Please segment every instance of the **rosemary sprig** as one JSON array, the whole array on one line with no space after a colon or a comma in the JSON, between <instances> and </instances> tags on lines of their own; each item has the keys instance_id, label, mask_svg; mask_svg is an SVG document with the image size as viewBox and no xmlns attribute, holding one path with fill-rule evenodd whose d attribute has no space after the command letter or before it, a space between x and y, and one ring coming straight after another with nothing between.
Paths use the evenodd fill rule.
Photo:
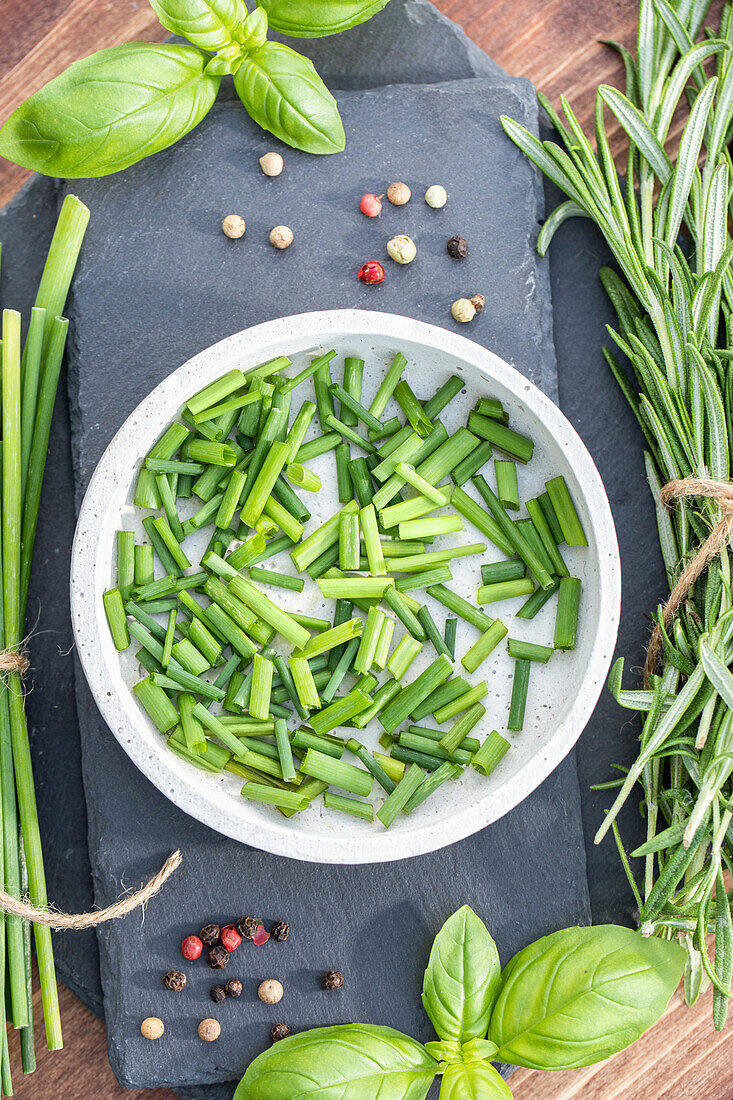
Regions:
<instances>
[{"instance_id":1,"label":"rosemary sprig","mask_svg":"<svg viewBox=\"0 0 733 1100\"><path fill-rule=\"evenodd\" d=\"M722 517L717 499L680 500L670 511L660 503L660 489L669 481L692 478L729 481L733 409L733 243L729 230L733 168L727 144L733 118L733 6L725 5L717 33L708 30L698 43L709 0L641 0L636 59L620 47L626 72L626 94L608 85L597 88L594 148L563 97L560 116L541 95L560 142L541 142L510 118L501 119L506 133L568 197L544 223L537 247L544 254L557 228L569 217L588 216L601 229L621 272L606 268L599 273L618 317L609 333L619 352L603 349L606 360L634 412L647 441L646 472L655 501L661 549L671 589ZM612 669L609 685L620 705L645 714L637 759L628 770L596 839L613 829L629 878L633 877L617 831L617 813L638 784L643 788L648 839L632 856L644 861L639 899L641 928L646 934L679 939L687 951L686 996L691 1004L709 981L714 985L714 1026L723 1027L731 994L733 927L723 873L733 871L733 604L730 550L726 543L693 586L673 620L666 623L660 608L655 615L663 642L661 663L643 690L622 690L623 658ZM624 182L619 180L606 133L606 109L610 110L628 137ZM676 158L665 148L674 111L686 100L690 109ZM709 932L715 937L714 960L710 960L704 941Z\"/></svg>"}]
</instances>

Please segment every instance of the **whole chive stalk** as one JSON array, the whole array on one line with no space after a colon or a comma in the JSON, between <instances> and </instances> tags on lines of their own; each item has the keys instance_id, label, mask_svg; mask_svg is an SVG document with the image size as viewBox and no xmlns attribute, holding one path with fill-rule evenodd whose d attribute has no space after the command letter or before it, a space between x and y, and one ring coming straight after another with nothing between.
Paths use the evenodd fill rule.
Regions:
<instances>
[{"instance_id":1,"label":"whole chive stalk","mask_svg":"<svg viewBox=\"0 0 733 1100\"><path fill-rule=\"evenodd\" d=\"M465 738L475 726L486 715L486 708L480 703L476 703L456 720L449 731L441 738L439 745L447 754L454 754Z\"/></svg>"},{"instance_id":2,"label":"whole chive stalk","mask_svg":"<svg viewBox=\"0 0 733 1100\"><path fill-rule=\"evenodd\" d=\"M481 475L477 475L471 480L484 499L506 538L511 543L513 548L525 562L528 568L534 575L541 588L549 588L552 584L552 578L536 554L519 528L511 520L507 515L498 499Z\"/></svg>"},{"instance_id":3,"label":"whole chive stalk","mask_svg":"<svg viewBox=\"0 0 733 1100\"><path fill-rule=\"evenodd\" d=\"M370 794L373 782L373 776L369 772L341 760L337 760L328 755L313 749L308 749L301 765L302 773L365 798Z\"/></svg>"},{"instance_id":4,"label":"whole chive stalk","mask_svg":"<svg viewBox=\"0 0 733 1100\"><path fill-rule=\"evenodd\" d=\"M531 578L526 577L514 580L508 580L479 586L477 600L478 604L489 604L532 594L534 590L534 584Z\"/></svg>"},{"instance_id":5,"label":"whole chive stalk","mask_svg":"<svg viewBox=\"0 0 733 1100\"><path fill-rule=\"evenodd\" d=\"M460 660L463 666L470 674L474 672L497 646L507 633L507 627L497 618Z\"/></svg>"},{"instance_id":6,"label":"whole chive stalk","mask_svg":"<svg viewBox=\"0 0 733 1100\"><path fill-rule=\"evenodd\" d=\"M581 579L564 576L560 581L559 586L555 625L554 648L559 649L571 650L575 648L577 632L581 587Z\"/></svg>"},{"instance_id":7,"label":"whole chive stalk","mask_svg":"<svg viewBox=\"0 0 733 1100\"><path fill-rule=\"evenodd\" d=\"M457 778L463 770L461 766L446 760L439 768L424 777L420 784L404 806L404 813L409 814L431 796L445 781Z\"/></svg>"},{"instance_id":8,"label":"whole chive stalk","mask_svg":"<svg viewBox=\"0 0 733 1100\"><path fill-rule=\"evenodd\" d=\"M256 566L251 566L249 571L251 580L256 582L265 583L281 588L298 592L302 592L305 583L303 578L295 577L285 574L280 573L275 570L261 568Z\"/></svg>"},{"instance_id":9,"label":"whole chive stalk","mask_svg":"<svg viewBox=\"0 0 733 1100\"><path fill-rule=\"evenodd\" d=\"M452 700L433 710L434 718L438 724L442 724L471 707L486 696L488 688L488 682L484 680Z\"/></svg>"},{"instance_id":10,"label":"whole chive stalk","mask_svg":"<svg viewBox=\"0 0 733 1100\"><path fill-rule=\"evenodd\" d=\"M441 655L413 681L404 687L402 692L386 707L379 716L379 721L386 733L392 733L412 712L413 708L426 698L451 675L452 669L451 662L445 655Z\"/></svg>"},{"instance_id":11,"label":"whole chive stalk","mask_svg":"<svg viewBox=\"0 0 733 1100\"><path fill-rule=\"evenodd\" d=\"M265 658L259 654L255 654L253 660L253 673L249 704L249 712L252 717L264 720L268 718L270 711L270 702L272 679L274 668L272 661Z\"/></svg>"},{"instance_id":12,"label":"whole chive stalk","mask_svg":"<svg viewBox=\"0 0 733 1100\"><path fill-rule=\"evenodd\" d=\"M497 495L502 505L506 508L513 510L519 510L519 498L516 462L505 460L495 460L494 464L497 489Z\"/></svg>"},{"instance_id":13,"label":"whole chive stalk","mask_svg":"<svg viewBox=\"0 0 733 1100\"><path fill-rule=\"evenodd\" d=\"M525 715L526 705L532 661L520 659L515 661L514 675L507 728L513 731L518 731L523 728Z\"/></svg>"},{"instance_id":14,"label":"whole chive stalk","mask_svg":"<svg viewBox=\"0 0 733 1100\"><path fill-rule=\"evenodd\" d=\"M341 513L339 531L339 565L344 570L358 570L360 562L360 529L359 516L347 513Z\"/></svg>"},{"instance_id":15,"label":"whole chive stalk","mask_svg":"<svg viewBox=\"0 0 733 1100\"><path fill-rule=\"evenodd\" d=\"M498 765L510 747L510 743L496 731L492 731L487 737L479 749L473 756L471 762L472 766L484 776L488 776Z\"/></svg>"},{"instance_id":16,"label":"whole chive stalk","mask_svg":"<svg viewBox=\"0 0 733 1100\"><path fill-rule=\"evenodd\" d=\"M524 464L528 463L533 456L534 444L531 440L503 424L472 411L469 415L468 427L471 432L492 444L494 448L502 452L512 459Z\"/></svg>"},{"instance_id":17,"label":"whole chive stalk","mask_svg":"<svg viewBox=\"0 0 733 1100\"><path fill-rule=\"evenodd\" d=\"M588 545L583 527L574 505L564 477L560 475L546 482L547 493L564 538L568 545L583 546Z\"/></svg>"},{"instance_id":18,"label":"whole chive stalk","mask_svg":"<svg viewBox=\"0 0 733 1100\"><path fill-rule=\"evenodd\" d=\"M399 351L395 356L382 381L369 407L369 412L377 418L381 416L401 377L407 362L406 358Z\"/></svg>"},{"instance_id":19,"label":"whole chive stalk","mask_svg":"<svg viewBox=\"0 0 733 1100\"><path fill-rule=\"evenodd\" d=\"M123 601L119 589L115 588L107 591L103 595L103 605L115 647L119 652L128 648L130 641Z\"/></svg>"},{"instance_id":20,"label":"whole chive stalk","mask_svg":"<svg viewBox=\"0 0 733 1100\"><path fill-rule=\"evenodd\" d=\"M372 503L359 511L359 519L360 527L364 540L370 573L374 576L386 575L387 570L379 536L376 512Z\"/></svg>"},{"instance_id":21,"label":"whole chive stalk","mask_svg":"<svg viewBox=\"0 0 733 1100\"><path fill-rule=\"evenodd\" d=\"M371 803L365 802L357 799L339 795L333 792L327 790L324 794L324 804L326 808L349 814L367 821L373 821L374 812Z\"/></svg>"},{"instance_id":22,"label":"whole chive stalk","mask_svg":"<svg viewBox=\"0 0 733 1100\"><path fill-rule=\"evenodd\" d=\"M472 524L504 553L512 556L515 552L514 544L492 516L487 513L485 509L468 495L465 490L456 485L451 494L451 503L455 510Z\"/></svg>"},{"instance_id":23,"label":"whole chive stalk","mask_svg":"<svg viewBox=\"0 0 733 1100\"><path fill-rule=\"evenodd\" d=\"M423 772L416 764L412 764L394 790L388 797L377 812L377 816L386 829L392 825L397 816L405 807L420 785L424 777Z\"/></svg>"},{"instance_id":24,"label":"whole chive stalk","mask_svg":"<svg viewBox=\"0 0 733 1100\"><path fill-rule=\"evenodd\" d=\"M428 593L448 609L483 632L489 629L492 624L493 620L479 609L442 584L428 587Z\"/></svg>"},{"instance_id":25,"label":"whole chive stalk","mask_svg":"<svg viewBox=\"0 0 733 1100\"><path fill-rule=\"evenodd\" d=\"M520 659L547 663L552 655L554 651L553 647L545 646L516 639L509 638L507 644L509 656L515 659Z\"/></svg>"},{"instance_id":26,"label":"whole chive stalk","mask_svg":"<svg viewBox=\"0 0 733 1100\"><path fill-rule=\"evenodd\" d=\"M405 380L401 380L395 388L393 396L415 432L422 438L426 438L432 430L433 426L409 385Z\"/></svg>"}]
</instances>

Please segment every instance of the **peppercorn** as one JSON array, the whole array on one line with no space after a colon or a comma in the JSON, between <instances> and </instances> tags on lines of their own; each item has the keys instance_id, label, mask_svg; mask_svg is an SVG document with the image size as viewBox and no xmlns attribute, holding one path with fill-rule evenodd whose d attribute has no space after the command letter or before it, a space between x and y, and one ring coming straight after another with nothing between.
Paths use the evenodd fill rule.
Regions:
<instances>
[{"instance_id":1,"label":"peppercorn","mask_svg":"<svg viewBox=\"0 0 733 1100\"><path fill-rule=\"evenodd\" d=\"M476 316L476 309L472 301L466 298L460 298L453 302L451 309L452 316L457 322L464 323L470 322Z\"/></svg>"},{"instance_id":2,"label":"peppercorn","mask_svg":"<svg viewBox=\"0 0 733 1100\"><path fill-rule=\"evenodd\" d=\"M416 246L414 241L409 236L403 235L398 235L390 240L387 245L387 251L389 256L396 262L403 265L411 263L414 259L416 255Z\"/></svg>"},{"instance_id":3,"label":"peppercorn","mask_svg":"<svg viewBox=\"0 0 733 1100\"><path fill-rule=\"evenodd\" d=\"M180 971L170 970L163 976L163 985L169 990L175 992L179 992L183 990L186 984L186 975Z\"/></svg>"},{"instance_id":4,"label":"peppercorn","mask_svg":"<svg viewBox=\"0 0 733 1100\"><path fill-rule=\"evenodd\" d=\"M447 253L453 258L460 259L464 258L468 255L469 249L468 242L461 236L456 234L447 241Z\"/></svg>"},{"instance_id":5,"label":"peppercorn","mask_svg":"<svg viewBox=\"0 0 733 1100\"><path fill-rule=\"evenodd\" d=\"M200 937L203 943L210 947L215 946L219 943L221 931L219 924L210 923L203 927L200 932Z\"/></svg>"},{"instance_id":6,"label":"peppercorn","mask_svg":"<svg viewBox=\"0 0 733 1100\"><path fill-rule=\"evenodd\" d=\"M284 994L284 990L282 985L277 979L268 979L260 983L258 990L258 997L263 1003L270 1004L276 1004L281 1000Z\"/></svg>"},{"instance_id":7,"label":"peppercorn","mask_svg":"<svg viewBox=\"0 0 733 1100\"><path fill-rule=\"evenodd\" d=\"M323 977L323 982L324 986L327 990L331 991L343 988L344 984L344 978L342 973L334 970L326 971Z\"/></svg>"},{"instance_id":8,"label":"peppercorn","mask_svg":"<svg viewBox=\"0 0 733 1100\"><path fill-rule=\"evenodd\" d=\"M484 294L477 293L470 300L473 305L475 309L476 313L480 313L484 309L486 300Z\"/></svg>"},{"instance_id":9,"label":"peppercorn","mask_svg":"<svg viewBox=\"0 0 733 1100\"><path fill-rule=\"evenodd\" d=\"M277 1023L270 1030L270 1036L273 1043L277 1042L291 1035L291 1030L286 1023Z\"/></svg>"},{"instance_id":10,"label":"peppercorn","mask_svg":"<svg viewBox=\"0 0 733 1100\"><path fill-rule=\"evenodd\" d=\"M214 1041L219 1038L221 1031L221 1027L218 1021L212 1018L208 1018L201 1021L198 1026L198 1032L199 1036L203 1041L210 1042Z\"/></svg>"},{"instance_id":11,"label":"peppercorn","mask_svg":"<svg viewBox=\"0 0 733 1100\"><path fill-rule=\"evenodd\" d=\"M447 199L447 193L445 189L442 185L432 185L425 191L425 202L432 208L440 209L445 206Z\"/></svg>"},{"instance_id":12,"label":"peppercorn","mask_svg":"<svg viewBox=\"0 0 733 1100\"><path fill-rule=\"evenodd\" d=\"M164 1025L162 1020L156 1017L149 1017L142 1021L140 1030L144 1038L151 1040L155 1040L161 1037L164 1032Z\"/></svg>"},{"instance_id":13,"label":"peppercorn","mask_svg":"<svg viewBox=\"0 0 733 1100\"><path fill-rule=\"evenodd\" d=\"M226 997L226 987L219 985L217 986L211 987L209 995L211 999L214 1003L221 1003Z\"/></svg>"},{"instance_id":14,"label":"peppercorn","mask_svg":"<svg viewBox=\"0 0 733 1100\"><path fill-rule=\"evenodd\" d=\"M394 182L387 188L387 199L394 205L404 205L411 199L411 191L408 185L402 182Z\"/></svg>"},{"instance_id":15,"label":"peppercorn","mask_svg":"<svg viewBox=\"0 0 733 1100\"><path fill-rule=\"evenodd\" d=\"M384 282L385 273L382 264L377 261L368 261L360 267L358 274L358 278L364 283L368 285L378 284Z\"/></svg>"},{"instance_id":16,"label":"peppercorn","mask_svg":"<svg viewBox=\"0 0 733 1100\"><path fill-rule=\"evenodd\" d=\"M282 173L284 164L282 156L276 152L268 152L258 159L263 173L267 176L274 177Z\"/></svg>"},{"instance_id":17,"label":"peppercorn","mask_svg":"<svg viewBox=\"0 0 733 1100\"><path fill-rule=\"evenodd\" d=\"M243 989L242 983L239 979L231 978L226 983L224 989L227 996L236 998L242 995Z\"/></svg>"},{"instance_id":18,"label":"peppercorn","mask_svg":"<svg viewBox=\"0 0 733 1100\"><path fill-rule=\"evenodd\" d=\"M246 226L245 220L239 214L230 214L225 217L222 222L222 229L225 235L231 239L239 239L245 234Z\"/></svg>"},{"instance_id":19,"label":"peppercorn","mask_svg":"<svg viewBox=\"0 0 733 1100\"><path fill-rule=\"evenodd\" d=\"M282 250L286 249L292 244L294 237L293 231L288 226L282 225L278 225L273 228L270 233L269 238L270 243L276 248Z\"/></svg>"},{"instance_id":20,"label":"peppercorn","mask_svg":"<svg viewBox=\"0 0 733 1100\"><path fill-rule=\"evenodd\" d=\"M360 200L359 208L362 213L369 217L376 217L381 213L382 205L381 200L382 196L378 196L371 193L365 193Z\"/></svg>"},{"instance_id":21,"label":"peppercorn","mask_svg":"<svg viewBox=\"0 0 733 1100\"><path fill-rule=\"evenodd\" d=\"M229 959L229 953L223 945L212 947L208 952L207 957L207 963L210 968L223 970L228 965Z\"/></svg>"},{"instance_id":22,"label":"peppercorn","mask_svg":"<svg viewBox=\"0 0 733 1100\"><path fill-rule=\"evenodd\" d=\"M231 952L237 949L241 943L241 937L234 924L221 928L221 942L223 946L227 951Z\"/></svg>"},{"instance_id":23,"label":"peppercorn","mask_svg":"<svg viewBox=\"0 0 733 1100\"><path fill-rule=\"evenodd\" d=\"M235 926L240 935L245 939L251 940L258 927L262 926L262 921L258 918L248 916L241 918L235 922Z\"/></svg>"},{"instance_id":24,"label":"peppercorn","mask_svg":"<svg viewBox=\"0 0 733 1100\"><path fill-rule=\"evenodd\" d=\"M202 941L198 936L190 935L183 939L181 946L181 953L184 958L189 961L194 961L201 956L203 949L203 945Z\"/></svg>"},{"instance_id":25,"label":"peppercorn","mask_svg":"<svg viewBox=\"0 0 733 1100\"><path fill-rule=\"evenodd\" d=\"M272 938L277 942L285 942L288 938L290 929L288 924L281 920L279 920L272 926L271 933Z\"/></svg>"}]
</instances>

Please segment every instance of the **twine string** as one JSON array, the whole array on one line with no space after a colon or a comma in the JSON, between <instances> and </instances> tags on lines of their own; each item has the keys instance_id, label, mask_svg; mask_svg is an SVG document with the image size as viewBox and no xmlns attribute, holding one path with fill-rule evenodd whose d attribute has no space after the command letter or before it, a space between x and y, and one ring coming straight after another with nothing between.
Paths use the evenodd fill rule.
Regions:
<instances>
[{"instance_id":1,"label":"twine string","mask_svg":"<svg viewBox=\"0 0 733 1100\"><path fill-rule=\"evenodd\" d=\"M702 497L714 499L720 507L721 518L695 556L687 565L680 575L668 599L662 609L662 619L666 631L669 627L692 586L733 535L733 484L708 478L686 478L668 482L662 489L660 495L661 502L667 507L676 498ZM648 687L652 676L656 671L662 647L662 633L659 623L656 623L648 646L644 670L644 685Z\"/></svg>"}]
</instances>

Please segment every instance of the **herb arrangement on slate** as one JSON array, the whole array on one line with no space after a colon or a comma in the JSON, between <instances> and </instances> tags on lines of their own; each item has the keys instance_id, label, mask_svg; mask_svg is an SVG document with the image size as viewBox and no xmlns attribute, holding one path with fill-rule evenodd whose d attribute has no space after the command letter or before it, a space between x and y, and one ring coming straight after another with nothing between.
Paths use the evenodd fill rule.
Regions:
<instances>
[{"instance_id":1,"label":"herb arrangement on slate","mask_svg":"<svg viewBox=\"0 0 733 1100\"><path fill-rule=\"evenodd\" d=\"M725 5L719 28L695 45L709 4L642 0L636 59L619 46L626 69L626 95L609 85L598 88L596 104L596 154L564 99L562 119L541 96L563 144L541 143L510 119L502 119L506 132L569 198L546 220L538 245L544 251L565 218L587 215L599 226L619 266L600 274L618 316L617 329L609 331L624 360L604 348L606 358L646 437L646 473L656 505L660 543L671 591L668 601L655 612L642 689L622 690L623 658L615 665L609 684L620 705L644 714L638 757L625 776L606 785L621 788L597 836L597 843L613 828L624 865L629 866L614 820L621 806L641 785L648 840L631 855L644 860L641 889L628 869L644 934L682 941L687 953L684 993L692 1004L709 981L714 985L714 1021L720 1030L727 1016L733 970L733 925L724 873L733 869L733 674L733 603L729 541L733 525L730 449L733 424L733 241L729 229L732 158L727 147L733 116L733 7ZM625 182L619 182L604 126L607 107L629 137ZM670 125L681 99L690 101L690 111L676 158L664 149ZM714 965L709 958L705 940L711 932L715 938Z\"/></svg>"}]
</instances>

